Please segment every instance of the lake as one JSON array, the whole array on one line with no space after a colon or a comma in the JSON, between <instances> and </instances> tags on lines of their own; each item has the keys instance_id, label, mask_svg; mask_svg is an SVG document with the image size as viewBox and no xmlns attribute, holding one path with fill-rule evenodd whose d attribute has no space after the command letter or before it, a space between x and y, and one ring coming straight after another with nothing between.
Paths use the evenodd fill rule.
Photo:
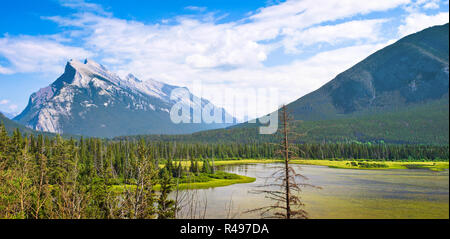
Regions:
<instances>
[{"instance_id":1,"label":"lake","mask_svg":"<svg viewBox=\"0 0 450 239\"><path fill-rule=\"evenodd\" d=\"M321 187L321 189L305 187L301 195L305 205L304 209L309 213L309 218L325 218L329 219L340 218L449 218L449 174L448 170L440 172L419 169L399 170L363 170L330 168L322 166L302 165L291 165L295 170L309 179L302 182ZM256 178L256 182L245 184L237 184L223 187L195 190L190 190L183 195L185 203L191 203L180 212L180 217L213 218L260 218L259 213L244 213L248 210L270 205L270 201L260 194L255 194L254 191L266 184L270 177L282 164L249 164L247 165L232 165L219 167L220 170Z\"/></svg>"}]
</instances>

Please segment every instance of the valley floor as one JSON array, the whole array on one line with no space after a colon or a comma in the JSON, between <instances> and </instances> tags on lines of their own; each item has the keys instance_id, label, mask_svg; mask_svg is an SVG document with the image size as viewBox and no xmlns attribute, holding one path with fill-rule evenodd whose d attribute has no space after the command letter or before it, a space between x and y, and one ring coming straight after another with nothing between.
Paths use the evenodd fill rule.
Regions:
<instances>
[{"instance_id":1,"label":"valley floor","mask_svg":"<svg viewBox=\"0 0 450 239\"><path fill-rule=\"evenodd\" d=\"M449 162L404 162L382 161L356 160L352 161L348 160L324 160L302 159L292 159L291 164L326 166L331 168L354 169L421 169L425 169L433 171L443 171L449 168ZM201 174L192 179L180 179L179 184L173 188L180 190L193 189L203 189L229 186L235 184L242 184L255 182L256 178L218 171L216 174ZM284 160L276 159L236 159L232 160L215 160L213 165L218 166L237 165L252 164L261 164L282 163ZM127 190L135 191L136 185L130 184L121 184L119 185L111 185L110 188L111 192L119 194L123 193ZM190 167L190 162L188 161L181 161L182 167ZM153 188L158 192L160 188L159 184ZM204 162L198 162L200 167ZM177 164L180 161L173 161ZM160 165L161 169L165 165Z\"/></svg>"},{"instance_id":2,"label":"valley floor","mask_svg":"<svg viewBox=\"0 0 450 239\"><path fill-rule=\"evenodd\" d=\"M352 161L350 160L331 160L297 159L292 159L291 164L309 165L326 166L331 168L376 170L385 169L425 169L433 171L443 171L449 168L449 162L439 161L441 162L405 162L383 161L361 160L361 159ZM255 178L235 174L231 174L234 176L230 178L215 178L206 176L204 180L200 182L194 180L191 182L180 182L178 186L179 190L192 189L202 189L227 186L235 184L250 183L254 182ZM241 159L239 160L218 160L214 162L214 166L220 166L246 164L275 163L280 163L284 161L277 159ZM132 190L136 187L133 185L115 185L111 186L111 191L118 193L123 192L127 187ZM182 165L185 167L191 166L189 161L181 161ZM159 190L160 185L156 185L154 190ZM199 166L202 166L202 162L199 162ZM160 167L164 167L164 165L160 165ZM173 161L177 163L179 161Z\"/></svg>"}]
</instances>

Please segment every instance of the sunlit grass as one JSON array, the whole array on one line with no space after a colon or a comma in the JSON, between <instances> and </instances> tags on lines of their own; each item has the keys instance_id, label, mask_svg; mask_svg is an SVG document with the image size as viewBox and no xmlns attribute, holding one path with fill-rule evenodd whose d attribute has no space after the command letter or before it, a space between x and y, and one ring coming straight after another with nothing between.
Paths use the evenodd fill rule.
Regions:
<instances>
[{"instance_id":1,"label":"sunlit grass","mask_svg":"<svg viewBox=\"0 0 450 239\"><path fill-rule=\"evenodd\" d=\"M231 185L235 184L250 183L255 181L255 178L240 175L236 175L240 178L234 179L218 179L212 178L206 182L199 182L181 183L177 186L179 190L192 189L204 189L218 187L222 187ZM137 185L110 185L110 191L116 193L123 193L126 189L134 191ZM160 191L160 185L158 184L154 186L154 191Z\"/></svg>"},{"instance_id":2,"label":"sunlit grass","mask_svg":"<svg viewBox=\"0 0 450 239\"><path fill-rule=\"evenodd\" d=\"M323 160L301 159L292 159L290 162L294 164L326 166L334 168L355 169L423 169L428 169L434 171L442 171L449 168L449 162L405 162L383 161L361 160ZM227 160L215 161L215 166L230 165L243 164L266 163L276 163L283 162L282 160L270 159L243 159L241 160ZM181 161L185 166L189 166L191 164L187 161ZM352 162L357 163L359 165L352 164ZM381 165L383 167L376 167ZM201 162L198 163L201 165Z\"/></svg>"},{"instance_id":3,"label":"sunlit grass","mask_svg":"<svg viewBox=\"0 0 450 239\"><path fill-rule=\"evenodd\" d=\"M366 161L362 160L354 161L343 161L321 160L309 160L299 159L297 160L293 160L290 162L295 164L314 165L318 165L331 167L335 168L358 169L420 169L428 169L434 171L442 171L449 168L449 162L403 162L381 161ZM356 166L351 162L363 162L369 165L369 167L361 166ZM377 165L375 164L384 165L384 167L370 167L370 165Z\"/></svg>"}]
</instances>

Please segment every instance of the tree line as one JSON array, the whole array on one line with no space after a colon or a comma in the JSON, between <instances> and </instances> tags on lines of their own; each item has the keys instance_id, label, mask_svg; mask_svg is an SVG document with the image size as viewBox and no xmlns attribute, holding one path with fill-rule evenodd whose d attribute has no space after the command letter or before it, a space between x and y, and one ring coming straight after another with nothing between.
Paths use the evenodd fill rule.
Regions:
<instances>
[{"instance_id":1,"label":"tree line","mask_svg":"<svg viewBox=\"0 0 450 239\"><path fill-rule=\"evenodd\" d=\"M53 138L29 135L24 137L17 128L10 137L7 133L4 126L0 124L0 218L31 218L35 219L48 218L70 219L91 218L175 218L177 210L177 201L170 198L169 194L175 189L175 177L181 177L190 174L211 173L210 165L206 162L201 168L196 162L189 167L173 164L169 159L162 168L156 158L152 156L152 149L143 141L135 143L126 142L105 144L101 139L93 139L67 140L57 136ZM118 193L111 189L113 185L120 185L125 186Z\"/></svg>"},{"instance_id":2,"label":"tree line","mask_svg":"<svg viewBox=\"0 0 450 239\"><path fill-rule=\"evenodd\" d=\"M51 137L40 135L23 135L17 128L11 136L6 131L4 126L0 123L0 218L175 218L178 201L170 199L169 195L176 187L177 182L205 174L214 174L213 160L232 160L250 158L279 158L279 145L267 143L241 144L226 143L204 144L147 141L141 140L116 141L94 138L64 139L59 136ZM449 146L367 144L350 143L348 144L293 144L289 147L298 157L317 159L362 159L385 160L449 160ZM114 185L125 185L119 196L110 188Z\"/></svg>"},{"instance_id":3,"label":"tree line","mask_svg":"<svg viewBox=\"0 0 450 239\"><path fill-rule=\"evenodd\" d=\"M448 161L449 157L449 146L425 145L418 145L378 144L353 142L351 143L328 143L324 144L314 143L292 144L292 150L298 158L313 159L350 160L361 159L366 160L389 161ZM163 160L167 159L180 160L187 160L191 158L206 158L218 160L253 159L265 159L280 158L279 149L279 145L274 143L249 143L245 144L235 143L189 143L156 141L147 141L155 158ZM111 141L110 144L132 144L139 140L129 140L127 141Z\"/></svg>"}]
</instances>

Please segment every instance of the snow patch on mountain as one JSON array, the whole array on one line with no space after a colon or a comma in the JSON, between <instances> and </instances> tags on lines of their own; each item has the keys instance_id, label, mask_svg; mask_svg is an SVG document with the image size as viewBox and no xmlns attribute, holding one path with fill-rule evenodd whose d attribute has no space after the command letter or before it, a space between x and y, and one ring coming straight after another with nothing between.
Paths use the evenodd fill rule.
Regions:
<instances>
[{"instance_id":1,"label":"snow patch on mountain","mask_svg":"<svg viewBox=\"0 0 450 239\"><path fill-rule=\"evenodd\" d=\"M167 102L169 102L170 96L170 92L165 92L164 93L163 88L166 84L151 79L144 81L139 80L139 79L132 74L130 73L124 78L126 79L119 84L124 85L134 90L154 97L156 97Z\"/></svg>"},{"instance_id":2,"label":"snow patch on mountain","mask_svg":"<svg viewBox=\"0 0 450 239\"><path fill-rule=\"evenodd\" d=\"M86 59L83 63L75 60L68 61L64 73L53 83L49 86L41 89L32 95L28 107L14 119L36 130L58 133L64 133L65 128L73 129L78 127L79 120L97 119L96 112L102 112L100 117L107 117L114 112L122 114L133 114L137 112L148 114L156 114L156 119L169 118L170 107L177 102L170 99L171 91L179 87L170 85L151 79L144 81L139 79L132 74L122 78L94 61ZM189 92L189 97L181 99L181 103L191 106L200 106L208 104L208 100L201 100ZM83 122L89 125L93 122ZM165 120L164 124L169 123Z\"/></svg>"}]
</instances>

